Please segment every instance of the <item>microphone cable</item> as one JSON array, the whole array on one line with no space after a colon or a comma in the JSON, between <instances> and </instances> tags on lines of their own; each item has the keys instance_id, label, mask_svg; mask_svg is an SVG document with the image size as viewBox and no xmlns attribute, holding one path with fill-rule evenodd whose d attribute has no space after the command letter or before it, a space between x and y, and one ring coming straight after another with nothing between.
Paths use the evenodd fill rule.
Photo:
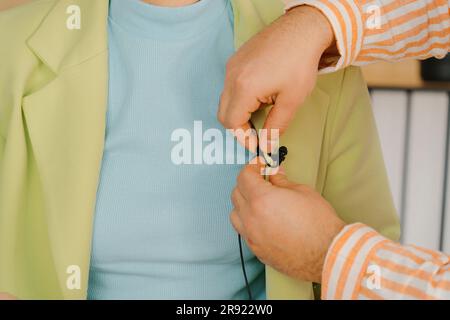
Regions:
<instances>
[{"instance_id":1,"label":"microphone cable","mask_svg":"<svg viewBox=\"0 0 450 320\"><path fill-rule=\"evenodd\" d=\"M262 153L263 158L266 163L266 167L270 167L275 168L281 165L281 164L285 159L288 153L287 147L281 146L278 150L276 157L278 159L274 160L271 153L267 154L261 151L259 144L259 136L255 127L252 121L250 121L251 129L256 132L257 140L257 149L256 156L259 157ZM238 232L238 238L240 257L242 271L248 296L248 300L253 300L253 297L246 270L244 255L243 251L242 238ZM268 176L264 174L264 179L268 181Z\"/></svg>"}]
</instances>

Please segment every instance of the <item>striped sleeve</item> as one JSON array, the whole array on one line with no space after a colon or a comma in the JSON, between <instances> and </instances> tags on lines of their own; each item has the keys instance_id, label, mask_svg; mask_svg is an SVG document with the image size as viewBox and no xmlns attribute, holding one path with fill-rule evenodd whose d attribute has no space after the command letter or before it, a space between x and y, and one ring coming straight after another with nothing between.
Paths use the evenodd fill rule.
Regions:
<instances>
[{"instance_id":1,"label":"striped sleeve","mask_svg":"<svg viewBox=\"0 0 450 320\"><path fill-rule=\"evenodd\" d=\"M383 60L388 61L397 61L409 58L423 59L433 56L440 58L444 57L450 49L450 0L338 0L284 0L287 10L299 5L308 5L318 8L328 19L335 33L337 48L341 57L321 62L326 66L320 73L332 72L350 65L362 65Z\"/></svg>"},{"instance_id":2,"label":"striped sleeve","mask_svg":"<svg viewBox=\"0 0 450 320\"><path fill-rule=\"evenodd\" d=\"M334 240L328 252L325 262L322 278L322 298L334 300L341 299L367 299L372 300L395 299L450 299L450 256L440 253L414 246L403 246L385 238L369 227L358 223L346 227Z\"/></svg>"}]
</instances>

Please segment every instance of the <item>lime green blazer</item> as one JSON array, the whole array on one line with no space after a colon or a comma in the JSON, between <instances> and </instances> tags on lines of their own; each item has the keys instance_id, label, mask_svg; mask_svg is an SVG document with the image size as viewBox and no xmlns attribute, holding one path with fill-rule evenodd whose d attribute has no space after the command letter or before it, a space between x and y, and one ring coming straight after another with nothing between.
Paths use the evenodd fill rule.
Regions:
<instances>
[{"instance_id":1,"label":"lime green blazer","mask_svg":"<svg viewBox=\"0 0 450 320\"><path fill-rule=\"evenodd\" d=\"M23 299L85 299L87 291L93 217L100 166L103 151L108 85L108 54L107 31L108 0L36 0L28 4L0 13L0 192L0 292L8 292ZM399 226L389 188L367 89L359 69L349 68L343 71L319 77L316 88L298 112L294 121L282 139L290 153L286 163L286 171L291 180L313 186L330 202L345 221L366 223L390 238L397 239L399 235ZM235 19L235 44L237 48L284 12L281 0L232 0ZM312 299L313 295L312 284L295 280L267 267L267 292L270 299ZM81 29L71 30L65 27L68 17L67 8L74 4L81 8ZM82 286L78 289L66 285L72 265L79 266ZM267 110L263 110L254 116L254 121L261 126Z\"/></svg>"}]
</instances>

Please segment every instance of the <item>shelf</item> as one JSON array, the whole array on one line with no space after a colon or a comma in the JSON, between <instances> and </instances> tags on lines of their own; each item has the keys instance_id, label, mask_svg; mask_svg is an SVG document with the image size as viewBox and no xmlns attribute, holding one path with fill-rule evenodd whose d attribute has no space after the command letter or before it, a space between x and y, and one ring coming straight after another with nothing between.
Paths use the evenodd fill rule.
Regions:
<instances>
[{"instance_id":1,"label":"shelf","mask_svg":"<svg viewBox=\"0 0 450 320\"><path fill-rule=\"evenodd\" d=\"M450 91L450 82L426 82L421 79L420 74L420 63L417 61L411 60L397 63L379 63L363 67L363 73L369 87L376 89L393 89L416 90L439 90Z\"/></svg>"}]
</instances>

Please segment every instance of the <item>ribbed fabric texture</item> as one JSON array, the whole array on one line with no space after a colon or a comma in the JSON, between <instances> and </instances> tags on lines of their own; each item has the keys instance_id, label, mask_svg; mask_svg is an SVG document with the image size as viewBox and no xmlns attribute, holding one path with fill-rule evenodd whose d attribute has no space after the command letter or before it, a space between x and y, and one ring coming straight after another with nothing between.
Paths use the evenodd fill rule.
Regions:
<instances>
[{"instance_id":1,"label":"ribbed fabric texture","mask_svg":"<svg viewBox=\"0 0 450 320\"><path fill-rule=\"evenodd\" d=\"M171 151L175 143L171 141L172 132L181 127L193 132L194 121L202 121L203 129L216 128L224 131L215 118L223 83L226 60L234 51L233 16L229 0L203 0L189 6L174 8L153 6L136 0L111 0L109 23L110 71L106 137L95 215L88 297L94 299L243 299L247 298L240 263L237 236L229 221L229 214L232 208L230 194L242 165L176 165L171 160ZM264 268L245 246L246 265L254 295L260 298L264 297Z\"/></svg>"}]
</instances>

